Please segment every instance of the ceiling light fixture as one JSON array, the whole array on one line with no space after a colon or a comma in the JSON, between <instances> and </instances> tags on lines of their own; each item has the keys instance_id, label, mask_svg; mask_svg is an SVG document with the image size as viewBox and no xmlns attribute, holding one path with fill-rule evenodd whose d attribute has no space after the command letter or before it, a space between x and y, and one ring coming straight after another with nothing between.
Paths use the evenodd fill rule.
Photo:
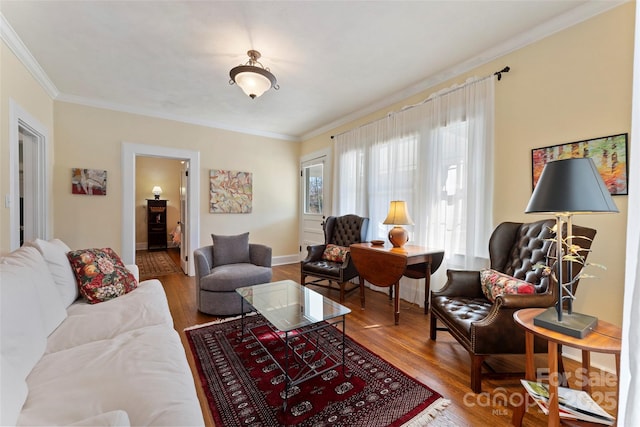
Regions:
<instances>
[{"instance_id":1,"label":"ceiling light fixture","mask_svg":"<svg viewBox=\"0 0 640 427\"><path fill-rule=\"evenodd\" d=\"M280 89L275 76L270 72L269 68L265 68L258 60L262 55L256 50L249 50L247 53L250 59L246 64L237 66L230 70L230 85L237 84L244 92L248 96L253 99L260 96L272 87L276 90Z\"/></svg>"}]
</instances>

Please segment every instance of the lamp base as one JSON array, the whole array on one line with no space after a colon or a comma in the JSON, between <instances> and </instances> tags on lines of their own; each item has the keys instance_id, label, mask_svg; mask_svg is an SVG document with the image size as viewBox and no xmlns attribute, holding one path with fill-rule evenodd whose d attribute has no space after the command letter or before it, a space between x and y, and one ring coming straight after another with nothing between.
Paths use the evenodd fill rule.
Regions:
<instances>
[{"instance_id":1,"label":"lamp base","mask_svg":"<svg viewBox=\"0 0 640 427\"><path fill-rule=\"evenodd\" d=\"M390 242L395 248L401 247L407 242L409 238L408 233L403 227L395 226L389 231L388 236Z\"/></svg>"},{"instance_id":2,"label":"lamp base","mask_svg":"<svg viewBox=\"0 0 640 427\"><path fill-rule=\"evenodd\" d=\"M596 317L577 313L568 314L565 310L563 313L562 321L558 321L558 313L555 308L549 308L533 319L534 325L577 338L583 338L591 332L591 330L597 326L598 320Z\"/></svg>"},{"instance_id":3,"label":"lamp base","mask_svg":"<svg viewBox=\"0 0 640 427\"><path fill-rule=\"evenodd\" d=\"M161 199L160 198L160 195L154 195L154 199L157 200Z\"/></svg>"}]
</instances>

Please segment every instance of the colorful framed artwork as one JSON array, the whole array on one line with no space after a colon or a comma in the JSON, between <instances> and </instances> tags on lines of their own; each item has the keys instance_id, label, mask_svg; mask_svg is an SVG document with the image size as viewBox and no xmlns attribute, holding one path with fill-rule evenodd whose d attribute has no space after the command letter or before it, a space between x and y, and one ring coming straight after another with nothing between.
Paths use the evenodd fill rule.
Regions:
<instances>
[{"instance_id":1,"label":"colorful framed artwork","mask_svg":"<svg viewBox=\"0 0 640 427\"><path fill-rule=\"evenodd\" d=\"M72 185L72 194L89 195L107 195L107 171L105 170L88 169L78 168L72 168L71 187Z\"/></svg>"},{"instance_id":2,"label":"colorful framed artwork","mask_svg":"<svg viewBox=\"0 0 640 427\"><path fill-rule=\"evenodd\" d=\"M605 183L611 195L628 195L628 190L627 133L609 136L533 149L532 150L532 180L534 189L546 163L551 161L569 158L579 158L588 157L593 160Z\"/></svg>"},{"instance_id":3,"label":"colorful framed artwork","mask_svg":"<svg viewBox=\"0 0 640 427\"><path fill-rule=\"evenodd\" d=\"M252 213L252 173L248 172L231 171L227 170L213 169L210 173L209 181L210 185L210 213Z\"/></svg>"}]
</instances>

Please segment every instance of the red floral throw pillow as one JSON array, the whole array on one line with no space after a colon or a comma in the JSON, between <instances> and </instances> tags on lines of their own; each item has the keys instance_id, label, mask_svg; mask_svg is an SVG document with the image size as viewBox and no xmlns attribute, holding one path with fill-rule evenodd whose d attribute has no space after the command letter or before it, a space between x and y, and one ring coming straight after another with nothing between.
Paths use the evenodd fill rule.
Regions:
<instances>
[{"instance_id":1,"label":"red floral throw pillow","mask_svg":"<svg viewBox=\"0 0 640 427\"><path fill-rule=\"evenodd\" d=\"M329 261L338 262L344 262L346 255L349 251L349 248L332 244L327 244L322 256L322 259Z\"/></svg>"},{"instance_id":2,"label":"red floral throw pillow","mask_svg":"<svg viewBox=\"0 0 640 427\"><path fill-rule=\"evenodd\" d=\"M137 288L137 282L135 278L124 265L119 256L110 248L102 249L87 249L72 251L66 253L76 277L80 292L90 304L94 304L112 299L125 294Z\"/></svg>"},{"instance_id":3,"label":"red floral throw pillow","mask_svg":"<svg viewBox=\"0 0 640 427\"><path fill-rule=\"evenodd\" d=\"M493 303L497 297L504 294L532 294L536 292L533 284L521 280L492 269L485 269L480 272L482 289L485 296Z\"/></svg>"}]
</instances>

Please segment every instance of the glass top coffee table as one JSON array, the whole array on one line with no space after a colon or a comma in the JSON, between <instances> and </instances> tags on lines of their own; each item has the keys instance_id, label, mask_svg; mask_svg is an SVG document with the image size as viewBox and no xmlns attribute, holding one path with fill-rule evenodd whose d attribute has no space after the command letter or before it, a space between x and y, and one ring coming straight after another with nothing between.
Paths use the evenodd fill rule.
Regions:
<instances>
[{"instance_id":1,"label":"glass top coffee table","mask_svg":"<svg viewBox=\"0 0 640 427\"><path fill-rule=\"evenodd\" d=\"M235 291L242 296L242 324L241 339L244 339L245 332L249 332L283 372L285 376L285 385L283 399L283 408L286 412L288 397L292 394L293 388L302 382L315 377L340 366L344 369L346 316L352 310L310 289L290 280L275 282L239 288ZM244 302L251 304L267 321L269 330L265 333L264 327L245 328ZM272 354L263 341L274 338L284 343L284 354L282 358ZM329 340L329 335L323 332L326 328L338 326L342 326L342 342L337 346Z\"/></svg>"}]
</instances>

